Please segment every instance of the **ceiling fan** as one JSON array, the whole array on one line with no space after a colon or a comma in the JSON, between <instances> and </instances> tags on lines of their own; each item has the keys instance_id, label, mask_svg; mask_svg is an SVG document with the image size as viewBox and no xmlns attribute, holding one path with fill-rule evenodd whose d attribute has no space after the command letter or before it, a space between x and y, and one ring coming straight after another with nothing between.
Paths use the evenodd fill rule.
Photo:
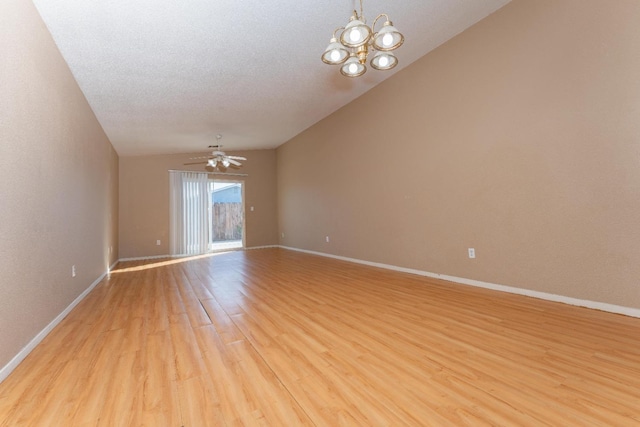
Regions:
<instances>
[{"instance_id":1,"label":"ceiling fan","mask_svg":"<svg viewBox=\"0 0 640 427\"><path fill-rule=\"evenodd\" d=\"M232 156L228 155L223 151L221 151L222 145L220 144L221 134L216 135L217 144L208 146L208 148L212 148L213 150L209 156L203 156L190 158L190 160L194 160L207 159L207 162L186 163L189 164L206 164L212 168L216 168L221 164L225 169L231 165L238 166L242 166L242 163L239 162L248 160L244 157L238 156Z\"/></svg>"}]
</instances>

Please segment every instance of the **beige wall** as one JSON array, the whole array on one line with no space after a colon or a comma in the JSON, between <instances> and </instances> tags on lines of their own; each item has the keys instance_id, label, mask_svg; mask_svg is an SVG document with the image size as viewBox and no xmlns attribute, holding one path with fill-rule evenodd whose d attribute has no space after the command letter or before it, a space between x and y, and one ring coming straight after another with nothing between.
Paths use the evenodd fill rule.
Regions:
<instances>
[{"instance_id":1,"label":"beige wall","mask_svg":"<svg viewBox=\"0 0 640 427\"><path fill-rule=\"evenodd\" d=\"M282 245L629 307L640 307L640 28L640 3L636 0L516 0L277 149L279 232L285 232ZM476 248L476 260L467 258L468 247Z\"/></svg>"},{"instance_id":2,"label":"beige wall","mask_svg":"<svg viewBox=\"0 0 640 427\"><path fill-rule=\"evenodd\" d=\"M4 366L75 299L106 271L109 265L117 259L117 224L118 158L31 2L24 0L8 0L0 2L0 271L0 369ZM78 276L71 278L71 267L75 263Z\"/></svg>"},{"instance_id":3,"label":"beige wall","mask_svg":"<svg viewBox=\"0 0 640 427\"><path fill-rule=\"evenodd\" d=\"M203 153L125 157L120 158L120 258L157 256L169 254L169 170L184 170L205 171L204 165L184 165L190 162L189 158ZM243 155L248 159L241 168L231 172L247 174L247 177L232 177L244 182L246 214L246 247L253 247L277 244L276 177L276 159L275 150L252 150L227 154ZM233 179L230 177L211 175L220 179ZM162 245L156 246L156 240L160 240ZM249 209L250 205L255 207L253 213Z\"/></svg>"}]
</instances>

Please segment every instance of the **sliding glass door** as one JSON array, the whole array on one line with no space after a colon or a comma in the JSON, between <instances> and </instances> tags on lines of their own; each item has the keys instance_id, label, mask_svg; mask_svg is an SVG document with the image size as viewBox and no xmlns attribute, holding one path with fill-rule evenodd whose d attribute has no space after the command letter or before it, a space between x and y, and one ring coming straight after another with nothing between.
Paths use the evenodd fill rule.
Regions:
<instances>
[{"instance_id":1,"label":"sliding glass door","mask_svg":"<svg viewBox=\"0 0 640 427\"><path fill-rule=\"evenodd\" d=\"M196 255L212 251L240 248L244 248L244 238L245 230L243 181L211 180L206 173L178 171L170 171L170 254L175 256Z\"/></svg>"},{"instance_id":2,"label":"sliding glass door","mask_svg":"<svg viewBox=\"0 0 640 427\"><path fill-rule=\"evenodd\" d=\"M243 185L242 181L222 180L209 180L209 198L210 202L209 209L209 250L211 251L244 247L244 204Z\"/></svg>"}]
</instances>

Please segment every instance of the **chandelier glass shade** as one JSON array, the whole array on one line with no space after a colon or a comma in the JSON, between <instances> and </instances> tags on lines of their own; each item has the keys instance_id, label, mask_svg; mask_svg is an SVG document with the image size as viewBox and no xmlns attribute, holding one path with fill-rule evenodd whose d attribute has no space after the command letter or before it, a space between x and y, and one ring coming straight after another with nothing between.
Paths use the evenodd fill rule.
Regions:
<instances>
[{"instance_id":1,"label":"chandelier glass shade","mask_svg":"<svg viewBox=\"0 0 640 427\"><path fill-rule=\"evenodd\" d=\"M335 65L340 64L346 61L350 54L349 50L345 46L338 42L336 37L333 37L330 41L329 45L322 56L322 60L326 63L331 65Z\"/></svg>"},{"instance_id":2,"label":"chandelier glass shade","mask_svg":"<svg viewBox=\"0 0 640 427\"><path fill-rule=\"evenodd\" d=\"M356 77L361 75L366 72L366 66L359 61L356 56L352 53L344 64L341 66L340 71L343 75L350 77Z\"/></svg>"},{"instance_id":3,"label":"chandelier glass shade","mask_svg":"<svg viewBox=\"0 0 640 427\"><path fill-rule=\"evenodd\" d=\"M396 57L392 53L388 52L377 52L372 58L370 63L371 67L377 70L388 70L393 68L397 65L398 61Z\"/></svg>"},{"instance_id":4,"label":"chandelier glass shade","mask_svg":"<svg viewBox=\"0 0 640 427\"><path fill-rule=\"evenodd\" d=\"M370 28L367 24L362 11L362 0L360 0L360 15L355 9L347 26L337 28L334 32L329 44L322 55L322 62L331 65L341 65L340 70L341 74L348 77L357 77L363 75L367 69L366 63L370 53L376 52L370 61L370 66L377 70L389 70L395 67L399 61L391 51L401 46L404 41L404 36L395 28L387 15L383 13L377 16ZM385 16L386 20L379 32L375 32L376 23L381 17Z\"/></svg>"}]
</instances>

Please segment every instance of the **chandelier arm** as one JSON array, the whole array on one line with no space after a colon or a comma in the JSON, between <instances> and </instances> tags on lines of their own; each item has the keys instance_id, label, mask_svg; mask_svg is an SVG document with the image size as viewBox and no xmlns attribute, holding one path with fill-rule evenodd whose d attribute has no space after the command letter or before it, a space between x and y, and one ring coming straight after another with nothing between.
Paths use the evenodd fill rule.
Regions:
<instances>
[{"instance_id":1,"label":"chandelier arm","mask_svg":"<svg viewBox=\"0 0 640 427\"><path fill-rule=\"evenodd\" d=\"M360 0L360 18L363 19L363 0Z\"/></svg>"},{"instance_id":2,"label":"chandelier arm","mask_svg":"<svg viewBox=\"0 0 640 427\"><path fill-rule=\"evenodd\" d=\"M377 22L380 18L384 16L384 18L385 16L387 21L390 21L389 17L386 13L382 13L378 15L373 22L373 24L371 28L373 33L375 34L375 26Z\"/></svg>"},{"instance_id":3,"label":"chandelier arm","mask_svg":"<svg viewBox=\"0 0 640 427\"><path fill-rule=\"evenodd\" d=\"M346 28L342 26L343 27L340 27L335 30L334 30L333 34L333 38L337 38L336 34L339 30L343 30Z\"/></svg>"}]
</instances>

